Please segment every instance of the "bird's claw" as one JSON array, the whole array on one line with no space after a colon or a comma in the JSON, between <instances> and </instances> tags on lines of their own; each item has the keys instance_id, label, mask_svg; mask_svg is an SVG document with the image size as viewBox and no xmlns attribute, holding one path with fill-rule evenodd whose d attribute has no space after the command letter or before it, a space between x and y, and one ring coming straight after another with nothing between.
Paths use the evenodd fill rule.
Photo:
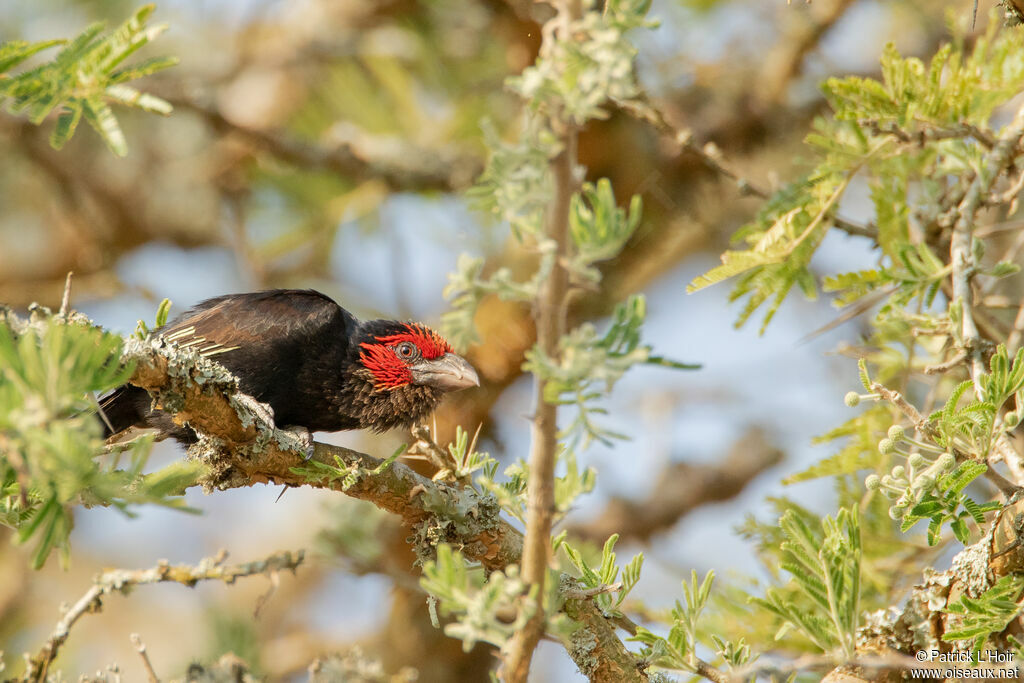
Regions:
<instances>
[{"instance_id":1,"label":"bird's claw","mask_svg":"<svg viewBox=\"0 0 1024 683\"><path fill-rule=\"evenodd\" d=\"M260 422L268 426L274 426L275 422L273 409L267 404L261 402L249 395L240 392L234 395L233 399L243 406Z\"/></svg>"},{"instance_id":2,"label":"bird's claw","mask_svg":"<svg viewBox=\"0 0 1024 683\"><path fill-rule=\"evenodd\" d=\"M312 433L306 428L301 426L291 426L279 430L281 438L279 438L283 445L289 449L302 454L305 461L310 460L314 453L314 441Z\"/></svg>"}]
</instances>

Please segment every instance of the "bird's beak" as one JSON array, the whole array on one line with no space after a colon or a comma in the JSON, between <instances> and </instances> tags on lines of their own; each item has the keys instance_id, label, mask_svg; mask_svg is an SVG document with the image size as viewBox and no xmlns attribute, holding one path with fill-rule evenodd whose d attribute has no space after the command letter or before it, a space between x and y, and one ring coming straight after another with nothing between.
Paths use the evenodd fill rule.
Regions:
<instances>
[{"instance_id":1,"label":"bird's beak","mask_svg":"<svg viewBox=\"0 0 1024 683\"><path fill-rule=\"evenodd\" d=\"M431 386L446 391L453 391L480 385L479 378L473 367L462 357L452 353L448 353L437 359L420 361L411 368L414 383Z\"/></svg>"}]
</instances>

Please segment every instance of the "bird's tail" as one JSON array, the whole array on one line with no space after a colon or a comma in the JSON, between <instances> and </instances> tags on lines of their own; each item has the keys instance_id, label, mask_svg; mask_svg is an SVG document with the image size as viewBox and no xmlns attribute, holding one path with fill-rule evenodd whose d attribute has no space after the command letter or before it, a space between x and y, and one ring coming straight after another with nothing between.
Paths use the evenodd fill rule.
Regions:
<instances>
[{"instance_id":1,"label":"bird's tail","mask_svg":"<svg viewBox=\"0 0 1024 683\"><path fill-rule=\"evenodd\" d=\"M117 435L132 427L156 429L159 434L158 439L171 437L186 445L196 442L196 433L190 427L176 424L170 414L153 408L152 399L149 393L143 389L126 383L101 398L99 402L100 414L105 438Z\"/></svg>"},{"instance_id":2,"label":"bird's tail","mask_svg":"<svg viewBox=\"0 0 1024 683\"><path fill-rule=\"evenodd\" d=\"M99 399L100 418L103 425L104 439L117 434L133 426L147 426L147 414L150 409L151 398L145 390L129 384L125 384Z\"/></svg>"}]
</instances>

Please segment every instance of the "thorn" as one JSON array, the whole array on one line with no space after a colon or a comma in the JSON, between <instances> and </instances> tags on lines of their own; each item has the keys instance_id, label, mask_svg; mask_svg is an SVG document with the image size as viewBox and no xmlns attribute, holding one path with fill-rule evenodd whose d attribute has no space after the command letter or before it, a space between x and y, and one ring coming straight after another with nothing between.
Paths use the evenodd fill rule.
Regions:
<instances>
[{"instance_id":1,"label":"thorn","mask_svg":"<svg viewBox=\"0 0 1024 683\"><path fill-rule=\"evenodd\" d=\"M467 455L471 453L475 452L478 439L482 426L482 422L479 422L467 451Z\"/></svg>"},{"instance_id":2,"label":"thorn","mask_svg":"<svg viewBox=\"0 0 1024 683\"><path fill-rule=\"evenodd\" d=\"M70 300L73 271L69 271L67 275L59 314L62 318L67 319L70 311Z\"/></svg>"}]
</instances>

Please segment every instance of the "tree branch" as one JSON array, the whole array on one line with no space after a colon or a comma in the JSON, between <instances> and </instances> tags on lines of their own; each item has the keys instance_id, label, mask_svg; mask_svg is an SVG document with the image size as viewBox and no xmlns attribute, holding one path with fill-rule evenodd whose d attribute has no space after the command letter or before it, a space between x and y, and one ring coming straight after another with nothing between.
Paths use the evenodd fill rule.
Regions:
<instances>
[{"instance_id":1,"label":"tree branch","mask_svg":"<svg viewBox=\"0 0 1024 683\"><path fill-rule=\"evenodd\" d=\"M330 144L318 145L298 139L280 131L261 130L233 122L218 109L196 100L182 97L166 98L176 107L195 113L221 135L234 134L256 149L271 154L281 160L304 168L328 170L342 176L364 179L381 179L394 191L432 190L451 191L469 186L482 167L479 158L450 149L426 149L416 147L396 138L384 138L360 131L351 126L337 127L332 131Z\"/></svg>"},{"instance_id":2,"label":"tree branch","mask_svg":"<svg viewBox=\"0 0 1024 683\"><path fill-rule=\"evenodd\" d=\"M185 350L176 350L159 340L147 342L129 341L124 358L138 363L130 382L149 391L163 409L173 413L175 422L190 425L203 435L191 452L210 466L210 473L200 482L206 489L228 489L267 483L328 488L345 492L349 496L374 503L379 508L401 516L404 523L416 529L416 538L424 544L417 552L429 552L435 543L450 541L468 557L490 569L500 569L519 560L522 550L522 535L498 517L498 502L471 489L436 483L398 462L381 469L382 460L358 451L317 442L308 462L290 433L275 429L267 415L251 409L252 400L237 392L235 379L216 363ZM310 479L304 472L318 465L328 469L348 468L356 478L347 488L340 478Z\"/></svg>"},{"instance_id":3,"label":"tree branch","mask_svg":"<svg viewBox=\"0 0 1024 683\"><path fill-rule=\"evenodd\" d=\"M645 97L621 103L622 107L631 114L650 124L659 132L671 138L680 151L689 153L697 157L706 168L732 182L741 195L750 195L765 200L772 198L772 191L761 186L735 171L724 162L720 150L712 143L703 146L697 143L691 130L678 128L668 121L664 114ZM877 239L878 233L877 227L872 224L861 225L836 216L832 216L828 219L834 226L850 235Z\"/></svg>"},{"instance_id":4,"label":"tree branch","mask_svg":"<svg viewBox=\"0 0 1024 683\"><path fill-rule=\"evenodd\" d=\"M618 533L621 539L647 540L653 535L672 526L694 509L706 504L730 499L739 494L754 478L781 461L782 453L767 441L760 429L751 429L735 443L722 461L713 464L673 463L657 474L655 487L641 502L616 497L611 499L603 512L594 519L568 528L570 536L583 538L602 544L612 533Z\"/></svg>"},{"instance_id":5,"label":"tree branch","mask_svg":"<svg viewBox=\"0 0 1024 683\"><path fill-rule=\"evenodd\" d=\"M189 422L202 436L189 452L209 465L211 470L199 483L210 489L227 489L269 483L326 488L340 491L397 515L413 530L414 551L421 557L431 556L437 543L448 543L489 570L503 569L522 560L523 535L500 517L500 508L494 496L432 480L397 462L382 467L382 460L354 450L315 442L313 455L306 461L301 446L289 432L278 430L268 420L268 409L237 391L236 380L219 365L188 350L178 350L159 340L127 342L123 360L138 363L130 382L149 391L161 408L172 413L176 423ZM582 671L598 662L619 662L612 669L619 671L632 657L614 635L614 627L591 601L579 606L577 613L586 616L586 627L594 632L594 648L569 647L569 654ZM325 471L347 470L354 480L347 487L342 477L327 476L310 478L307 473L318 465ZM633 677L593 679L610 683L645 679L634 667Z\"/></svg>"},{"instance_id":6,"label":"tree branch","mask_svg":"<svg viewBox=\"0 0 1024 683\"><path fill-rule=\"evenodd\" d=\"M558 451L557 405L546 400L547 380L536 378L527 492L526 531L521 573L538 605L533 615L507 644L501 674L506 683L526 683L534 650L546 629L547 617L542 605L551 552L551 533L555 509L554 477ZM554 252L554 266L542 285L536 304L537 342L542 353L553 360L559 356L558 345L564 330L569 277L565 264L568 253L570 200L575 190L574 167L577 155L577 129L571 124L552 116L551 125L561 141L561 151L549 164L554 185L552 201L546 218L546 238ZM544 25L541 53L552 50L556 39L568 40L572 22L583 14L579 3L567 0L557 6L558 14ZM622 644L612 634L611 639L624 651ZM600 636L594 631L595 642L601 642ZM613 650L611 661L619 654Z\"/></svg>"},{"instance_id":7,"label":"tree branch","mask_svg":"<svg viewBox=\"0 0 1024 683\"><path fill-rule=\"evenodd\" d=\"M105 571L96 578L93 585L67 612L57 624L49 639L39 652L29 660L28 666L21 680L25 682L42 682L46 680L48 668L69 636L70 630L84 614L99 612L102 608L102 597L115 591L125 593L131 586L167 582L175 582L191 587L202 580L221 580L230 585L239 577L275 572L285 569L294 571L304 560L304 552L279 552L260 560L234 565L224 565L227 554L223 551L215 557L203 559L198 565L170 565L164 560L151 569L137 570L116 569Z\"/></svg>"},{"instance_id":8,"label":"tree branch","mask_svg":"<svg viewBox=\"0 0 1024 683\"><path fill-rule=\"evenodd\" d=\"M956 210L950 245L950 260L952 267L953 302L960 302L962 318L958 341L968 358L970 374L978 400L984 400L982 381L985 371L982 338L975 320L974 299L971 281L978 267L973 250L973 234L975 218L994 185L1011 162L1024 134L1024 105L1000 136L996 144L986 155L978 172ZM1013 472L1018 484L1024 484L1024 462L1004 433L995 439L994 449Z\"/></svg>"},{"instance_id":9,"label":"tree branch","mask_svg":"<svg viewBox=\"0 0 1024 683\"><path fill-rule=\"evenodd\" d=\"M617 637L613 626L596 607L591 598L571 598L566 600L563 609L568 616L583 626L572 633L571 639L570 652L583 674L596 683L617 683L627 681L645 680L647 678L639 668L637 661Z\"/></svg>"}]
</instances>

